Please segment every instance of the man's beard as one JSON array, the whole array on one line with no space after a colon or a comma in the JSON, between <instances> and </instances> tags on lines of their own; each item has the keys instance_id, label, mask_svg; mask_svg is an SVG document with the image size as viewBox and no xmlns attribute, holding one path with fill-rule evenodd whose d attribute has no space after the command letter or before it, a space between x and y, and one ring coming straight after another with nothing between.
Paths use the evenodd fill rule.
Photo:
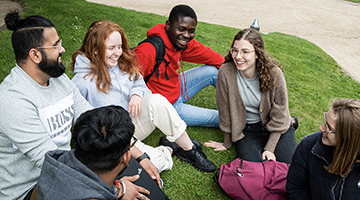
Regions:
<instances>
[{"instance_id":1,"label":"man's beard","mask_svg":"<svg viewBox=\"0 0 360 200\"><path fill-rule=\"evenodd\" d=\"M48 59L45 53L46 52L42 52L42 56L43 58L41 62L38 65L41 70L50 76L56 78L62 75L65 71L65 67L62 63L58 63L58 59L54 60L52 60ZM59 55L60 58L61 54L61 52Z\"/></svg>"}]
</instances>

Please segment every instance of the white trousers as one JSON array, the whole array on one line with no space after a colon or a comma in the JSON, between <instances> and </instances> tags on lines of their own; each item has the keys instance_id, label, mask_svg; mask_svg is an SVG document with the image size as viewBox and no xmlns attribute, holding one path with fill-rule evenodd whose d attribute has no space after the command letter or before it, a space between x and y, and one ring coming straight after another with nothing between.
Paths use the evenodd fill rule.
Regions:
<instances>
[{"instance_id":1,"label":"white trousers","mask_svg":"<svg viewBox=\"0 0 360 200\"><path fill-rule=\"evenodd\" d=\"M169 141L173 142L181 136L185 132L187 125L180 117L174 108L166 98L159 94L151 94L146 96L142 99L142 103L141 114L137 118L132 120L132 121L135 126L135 131L134 135L140 140L135 145L139 150L148 154L150 158L152 163L158 168L160 172L171 169L173 164L172 157L169 150L163 146L159 146L155 148L145 144L140 141L143 140L153 132L155 128L159 128L166 136Z\"/></svg>"}]
</instances>

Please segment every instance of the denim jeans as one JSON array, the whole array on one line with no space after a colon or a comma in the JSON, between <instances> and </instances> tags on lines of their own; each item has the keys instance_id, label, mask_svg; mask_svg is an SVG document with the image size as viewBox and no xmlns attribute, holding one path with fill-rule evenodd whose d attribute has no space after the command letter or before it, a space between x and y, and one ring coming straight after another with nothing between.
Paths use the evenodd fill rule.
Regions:
<instances>
[{"instance_id":1,"label":"denim jeans","mask_svg":"<svg viewBox=\"0 0 360 200\"><path fill-rule=\"evenodd\" d=\"M182 80L181 88L182 87L180 96L177 100L173 105L175 109L188 126L193 126L214 127L219 128L219 118L217 110L203 108L190 105L185 103L191 98L199 91L207 86L211 85L216 87L216 84L218 72L218 68L211 66L207 65L203 65L198 67L190 69L184 72L187 91L187 96L186 94L185 85L183 80L183 74L178 78Z\"/></svg>"},{"instance_id":2,"label":"denim jeans","mask_svg":"<svg viewBox=\"0 0 360 200\"><path fill-rule=\"evenodd\" d=\"M236 142L237 157L241 158L248 161L261 162L262 160L262 155L265 146L268 141L270 133L263 127L260 122L260 124L256 124L248 126L248 125L244 128L243 132L246 136L244 138ZM276 146L274 153L277 161L284 162L290 164L292 157L297 145L295 137L295 130L291 124L289 129L283 134L281 136Z\"/></svg>"}]
</instances>

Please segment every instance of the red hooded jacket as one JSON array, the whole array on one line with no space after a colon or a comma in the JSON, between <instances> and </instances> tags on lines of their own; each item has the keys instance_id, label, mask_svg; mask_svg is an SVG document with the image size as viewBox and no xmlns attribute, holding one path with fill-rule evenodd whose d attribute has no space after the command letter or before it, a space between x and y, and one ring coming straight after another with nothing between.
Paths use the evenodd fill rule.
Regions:
<instances>
[{"instance_id":1,"label":"red hooded jacket","mask_svg":"<svg viewBox=\"0 0 360 200\"><path fill-rule=\"evenodd\" d=\"M166 48L165 59L170 62L169 66L165 69L165 64L163 61L159 68L159 77L156 77L155 72L151 77L147 83L147 85L153 93L159 93L166 97L170 103L174 104L180 95L180 85L178 69L180 70L179 65L180 61L185 61L195 63L200 63L208 65L212 65L220 68L221 64L224 60L223 56L208 47L193 39L187 44L185 51L181 53L181 50L175 49L168 37L165 30L165 24L159 24L149 29L147 33L147 38L156 35L160 36L164 41ZM144 78L152 72L156 62L156 52L154 47L151 43L145 42L136 47L134 50L138 57L140 66L142 68L141 72ZM169 80L166 80L165 75L165 70L167 71Z\"/></svg>"}]
</instances>

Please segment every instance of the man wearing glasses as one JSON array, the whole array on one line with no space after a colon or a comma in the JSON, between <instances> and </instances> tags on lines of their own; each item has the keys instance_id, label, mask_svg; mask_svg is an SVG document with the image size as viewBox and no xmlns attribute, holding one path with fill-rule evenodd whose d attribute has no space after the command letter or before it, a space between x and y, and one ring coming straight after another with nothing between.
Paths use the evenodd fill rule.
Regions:
<instances>
[{"instance_id":1,"label":"man wearing glasses","mask_svg":"<svg viewBox=\"0 0 360 200\"><path fill-rule=\"evenodd\" d=\"M130 160L130 154L129 149L134 145L137 140L133 135L134 131L134 126L127 111L119 106L106 106L87 111L78 118L73 129L73 139L75 143L75 148L70 151L62 151L58 150L49 152L45 155L45 160L39 180L37 185L38 189L39 199L48 199L59 200L71 198L76 199L129 199L129 197L134 197L138 199L146 200L149 191L141 187L133 188L129 187L131 184L127 178L122 178L119 180L115 180L118 174L124 170L129 164ZM147 184L153 184L159 191L160 189L153 180ZM142 176L148 174L140 174ZM67 191L66 193L61 191Z\"/></svg>"},{"instance_id":2,"label":"man wearing glasses","mask_svg":"<svg viewBox=\"0 0 360 200\"><path fill-rule=\"evenodd\" d=\"M13 31L12 40L16 61L16 65L0 85L0 192L0 199L29 199L40 175L46 152L53 150L70 150L71 132L72 123L82 113L92 108L65 74L65 68L61 61L61 54L65 52L53 23L47 18L40 16L31 16L21 19L17 12L10 12L5 18L7 28Z\"/></svg>"}]
</instances>

